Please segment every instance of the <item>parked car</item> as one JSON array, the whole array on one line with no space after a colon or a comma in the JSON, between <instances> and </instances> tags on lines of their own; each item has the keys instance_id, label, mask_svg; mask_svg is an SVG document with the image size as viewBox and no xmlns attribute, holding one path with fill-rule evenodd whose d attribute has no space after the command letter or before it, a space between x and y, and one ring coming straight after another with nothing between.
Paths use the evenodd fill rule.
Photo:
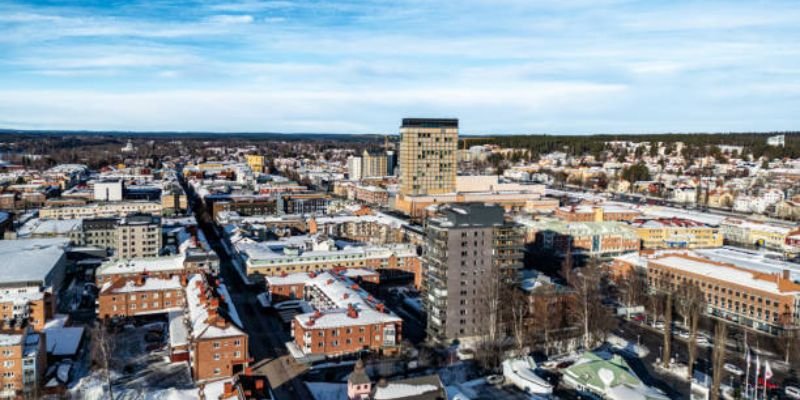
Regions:
<instances>
[{"instance_id":1,"label":"parked car","mask_svg":"<svg viewBox=\"0 0 800 400\"><path fill-rule=\"evenodd\" d=\"M729 363L725 363L722 368L735 375L740 376L744 374L744 371L740 368L734 365Z\"/></svg>"},{"instance_id":2,"label":"parked car","mask_svg":"<svg viewBox=\"0 0 800 400\"><path fill-rule=\"evenodd\" d=\"M657 329L662 330L664 329L664 322L662 321L656 321L653 325L653 327Z\"/></svg>"},{"instance_id":3,"label":"parked car","mask_svg":"<svg viewBox=\"0 0 800 400\"><path fill-rule=\"evenodd\" d=\"M784 392L786 396L791 398L794 399L800 399L800 388L793 386L787 386L784 388Z\"/></svg>"}]
</instances>

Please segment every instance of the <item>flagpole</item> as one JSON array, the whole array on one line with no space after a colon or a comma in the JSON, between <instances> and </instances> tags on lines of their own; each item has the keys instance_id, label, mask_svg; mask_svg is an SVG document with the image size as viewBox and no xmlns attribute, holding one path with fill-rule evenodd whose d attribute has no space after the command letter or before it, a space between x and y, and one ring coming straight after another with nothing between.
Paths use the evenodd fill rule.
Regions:
<instances>
[{"instance_id":1,"label":"flagpole","mask_svg":"<svg viewBox=\"0 0 800 400\"><path fill-rule=\"evenodd\" d=\"M746 339L745 340L746 362L746 377L744 383L745 381L745 393L744 397L748 399L750 394L749 387L749 378L751 359L749 346L747 344ZM746 338L746 333L745 334L745 338Z\"/></svg>"},{"instance_id":2,"label":"flagpole","mask_svg":"<svg viewBox=\"0 0 800 400\"><path fill-rule=\"evenodd\" d=\"M757 382L759 373L760 363L760 358L758 354L756 354L755 367L754 386L753 384L754 389L753 390L754 396L753 396L755 400L759 399L758 398Z\"/></svg>"}]
</instances>

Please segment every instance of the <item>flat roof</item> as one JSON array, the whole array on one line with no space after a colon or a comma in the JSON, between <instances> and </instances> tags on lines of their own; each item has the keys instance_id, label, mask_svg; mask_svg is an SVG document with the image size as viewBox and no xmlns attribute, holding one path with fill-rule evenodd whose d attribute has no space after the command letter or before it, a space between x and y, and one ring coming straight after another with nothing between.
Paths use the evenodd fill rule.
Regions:
<instances>
[{"instance_id":1,"label":"flat roof","mask_svg":"<svg viewBox=\"0 0 800 400\"><path fill-rule=\"evenodd\" d=\"M47 238L39 239L0 240L0 260L4 260L0 265L0 282L5 283L40 281L44 282L49 274L58 264L65 255L66 249L69 243L69 239L63 238Z\"/></svg>"},{"instance_id":2,"label":"flat roof","mask_svg":"<svg viewBox=\"0 0 800 400\"><path fill-rule=\"evenodd\" d=\"M705 260L684 255L677 254L675 255L669 255L650 260L650 263L655 263L669 268L703 276L721 281L775 294L800 293L800 291L783 291L779 290L778 284L774 281L755 278L754 273L737 268L732 265L727 265L709 260Z\"/></svg>"}]
</instances>

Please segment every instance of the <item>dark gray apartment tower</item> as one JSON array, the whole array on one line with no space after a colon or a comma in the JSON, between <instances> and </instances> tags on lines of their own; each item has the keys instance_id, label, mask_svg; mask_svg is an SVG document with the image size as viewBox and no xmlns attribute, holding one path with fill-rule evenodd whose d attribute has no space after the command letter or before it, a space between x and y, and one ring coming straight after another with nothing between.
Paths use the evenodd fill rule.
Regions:
<instances>
[{"instance_id":1,"label":"dark gray apartment tower","mask_svg":"<svg viewBox=\"0 0 800 400\"><path fill-rule=\"evenodd\" d=\"M423 258L423 279L424 301L427 313L427 331L429 340L440 343L448 343L455 339L480 336L486 333L487 323L485 319L488 305L493 297L501 295L497 289L516 280L517 272L522 266L523 233L518 225L505 219L503 207L474 203L449 205L440 207L438 215L428 219L426 227L427 238Z\"/></svg>"}]
</instances>

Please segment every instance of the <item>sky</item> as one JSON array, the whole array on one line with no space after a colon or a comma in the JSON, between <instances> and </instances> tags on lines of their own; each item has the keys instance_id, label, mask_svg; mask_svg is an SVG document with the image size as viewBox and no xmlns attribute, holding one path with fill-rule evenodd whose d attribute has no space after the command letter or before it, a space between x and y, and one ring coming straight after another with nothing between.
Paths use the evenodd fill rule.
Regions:
<instances>
[{"instance_id":1,"label":"sky","mask_svg":"<svg viewBox=\"0 0 800 400\"><path fill-rule=\"evenodd\" d=\"M257 132L397 133L403 117L459 117L462 134L558 134L774 131L800 130L800 1L521 0L410 0L344 1L244 0L170 1L160 0L24 1L0 0L0 128L30 129Z\"/></svg>"}]
</instances>

